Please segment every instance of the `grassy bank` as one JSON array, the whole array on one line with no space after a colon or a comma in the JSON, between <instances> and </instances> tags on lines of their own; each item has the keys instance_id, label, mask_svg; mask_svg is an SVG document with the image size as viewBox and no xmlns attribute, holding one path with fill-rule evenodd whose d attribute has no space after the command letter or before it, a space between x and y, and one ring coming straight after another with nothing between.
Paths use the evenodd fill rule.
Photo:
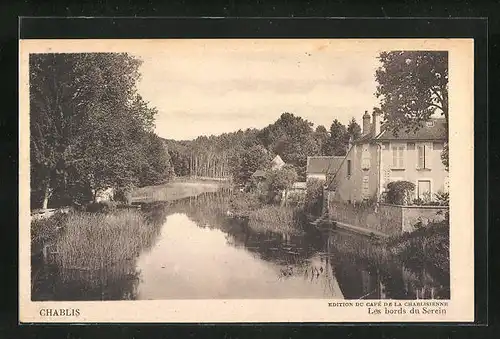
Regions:
<instances>
[{"instance_id":1,"label":"grassy bank","mask_svg":"<svg viewBox=\"0 0 500 339\"><path fill-rule=\"evenodd\" d=\"M142 187L137 189L132 192L132 202L146 202L146 203L158 201L171 201L201 194L207 192L215 192L226 184L224 183L209 181L189 181L175 181L163 185Z\"/></svg>"},{"instance_id":2,"label":"grassy bank","mask_svg":"<svg viewBox=\"0 0 500 339\"><path fill-rule=\"evenodd\" d=\"M123 265L124 262L133 262L142 249L151 247L160 229L159 225L147 219L142 212L134 210L120 210L113 213L95 213L77 212L62 216L57 216L47 219L42 222L38 221L32 223L32 243L39 247L43 244L50 243L56 252L53 259L62 273L74 270L93 272L103 270L112 272L112 267Z\"/></svg>"},{"instance_id":3,"label":"grassy bank","mask_svg":"<svg viewBox=\"0 0 500 339\"><path fill-rule=\"evenodd\" d=\"M266 204L262 198L257 194L247 193L242 193L238 192L233 195L229 204L233 217L242 218L248 220L248 226L258 232L265 232L267 231L285 233L301 233L303 229L299 226L297 208L288 206L283 206L271 204Z\"/></svg>"},{"instance_id":4,"label":"grassy bank","mask_svg":"<svg viewBox=\"0 0 500 339\"><path fill-rule=\"evenodd\" d=\"M269 231L283 233L296 233L302 231L297 225L295 211L292 207L270 206L264 206L254 211L250 212L248 219L248 226L258 232Z\"/></svg>"}]
</instances>

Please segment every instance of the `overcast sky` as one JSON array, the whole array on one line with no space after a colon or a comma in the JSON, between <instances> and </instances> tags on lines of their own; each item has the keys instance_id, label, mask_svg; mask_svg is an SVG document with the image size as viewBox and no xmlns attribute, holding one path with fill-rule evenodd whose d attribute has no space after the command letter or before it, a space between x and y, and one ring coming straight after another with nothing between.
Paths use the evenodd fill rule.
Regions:
<instances>
[{"instance_id":1,"label":"overcast sky","mask_svg":"<svg viewBox=\"0 0 500 339\"><path fill-rule=\"evenodd\" d=\"M353 116L361 126L361 117L365 110L370 111L379 103L374 94L376 89L374 74L379 64L376 50L356 51L356 47L340 50L334 41L320 40L232 40L179 40L163 50L156 49L134 54L143 60L141 68L142 78L139 84L139 93L159 111L156 122L156 132L160 137L174 139L191 139L201 135L219 134L252 127L261 128L273 122L285 111L302 117L318 125L323 125L328 129L335 117L346 125Z\"/></svg>"}]
</instances>

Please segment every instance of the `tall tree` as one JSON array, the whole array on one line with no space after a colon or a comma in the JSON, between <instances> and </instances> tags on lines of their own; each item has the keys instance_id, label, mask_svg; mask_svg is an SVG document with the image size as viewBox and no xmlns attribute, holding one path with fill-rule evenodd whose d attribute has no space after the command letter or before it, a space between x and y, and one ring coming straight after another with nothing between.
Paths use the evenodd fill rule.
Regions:
<instances>
[{"instance_id":1,"label":"tall tree","mask_svg":"<svg viewBox=\"0 0 500 339\"><path fill-rule=\"evenodd\" d=\"M393 51L380 53L379 58L382 65L376 70L375 78L378 83L376 94L381 101L381 110L384 120L384 125L397 134L398 130L413 131L419 129L435 113L442 113L448 126L448 51ZM445 152L443 152L443 163L447 163L447 145L445 145Z\"/></svg>"},{"instance_id":2,"label":"tall tree","mask_svg":"<svg viewBox=\"0 0 500 339\"><path fill-rule=\"evenodd\" d=\"M247 182L255 171L259 169L265 170L269 166L272 159L270 153L261 145L256 145L251 147L242 154L235 154L235 158L233 158L233 176L236 182L242 183Z\"/></svg>"},{"instance_id":3,"label":"tall tree","mask_svg":"<svg viewBox=\"0 0 500 339\"><path fill-rule=\"evenodd\" d=\"M285 111L276 122L266 127L259 132L258 138L264 146L276 154L280 155L285 162L289 164L294 165L301 179L305 178L305 169L307 160L307 156L319 154L319 148L312 127L312 123Z\"/></svg>"},{"instance_id":4,"label":"tall tree","mask_svg":"<svg viewBox=\"0 0 500 339\"><path fill-rule=\"evenodd\" d=\"M332 123L330 130L330 137L327 144L325 153L328 155L337 156L341 156L345 155L349 137L346 127L336 119Z\"/></svg>"},{"instance_id":5,"label":"tall tree","mask_svg":"<svg viewBox=\"0 0 500 339\"><path fill-rule=\"evenodd\" d=\"M375 76L378 83L376 95L381 99L381 111L388 127L399 130L403 128L412 129L417 129L437 111L441 113L448 122L448 52L430 51L395 51L381 53L379 58L382 65L376 72Z\"/></svg>"},{"instance_id":6,"label":"tall tree","mask_svg":"<svg viewBox=\"0 0 500 339\"><path fill-rule=\"evenodd\" d=\"M75 54L30 54L30 148L32 183L32 193L42 195L42 207L46 208L51 193L56 185L71 186L70 179L77 180L95 191L113 185L131 181L131 177L137 174L137 166L140 147L133 141L140 138L143 132L152 129L155 110L146 109L147 105L143 101L136 93L136 83L140 75L138 71L141 61L125 53L79 53Z\"/></svg>"},{"instance_id":7,"label":"tall tree","mask_svg":"<svg viewBox=\"0 0 500 339\"><path fill-rule=\"evenodd\" d=\"M353 116L348 125L347 130L348 137L352 138L351 139L351 140L355 140L359 138L361 135L361 128L359 124L356 121L354 117Z\"/></svg>"},{"instance_id":8,"label":"tall tree","mask_svg":"<svg viewBox=\"0 0 500 339\"><path fill-rule=\"evenodd\" d=\"M314 133L314 135L319 151L321 155L325 155L325 147L327 143L329 138L329 134L327 130L323 125L318 125Z\"/></svg>"}]
</instances>

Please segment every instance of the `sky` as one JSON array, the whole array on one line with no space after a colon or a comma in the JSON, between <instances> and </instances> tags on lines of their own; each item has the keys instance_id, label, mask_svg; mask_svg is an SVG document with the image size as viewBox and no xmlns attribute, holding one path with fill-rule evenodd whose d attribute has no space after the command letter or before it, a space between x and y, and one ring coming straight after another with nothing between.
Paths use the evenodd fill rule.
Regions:
<instances>
[{"instance_id":1,"label":"sky","mask_svg":"<svg viewBox=\"0 0 500 339\"><path fill-rule=\"evenodd\" d=\"M142 76L137 88L142 97L158 110L156 121L156 132L160 137L179 140L193 139L201 135L216 135L248 128L262 128L276 121L283 112L292 113L310 121L316 126L323 125L328 129L335 118L346 125L353 116L361 126L361 117L366 109L371 112L374 106L378 106L378 100L374 94L376 90L375 71L379 64L377 57L379 52L375 49L357 48L355 44L337 45L334 40L176 40L164 48L149 49L133 53L143 61L140 71Z\"/></svg>"}]
</instances>

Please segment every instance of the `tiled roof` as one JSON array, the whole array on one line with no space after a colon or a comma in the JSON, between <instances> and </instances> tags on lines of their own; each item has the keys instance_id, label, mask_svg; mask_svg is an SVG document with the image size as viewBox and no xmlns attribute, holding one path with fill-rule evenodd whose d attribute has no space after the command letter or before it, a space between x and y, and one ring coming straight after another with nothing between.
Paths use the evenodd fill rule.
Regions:
<instances>
[{"instance_id":1,"label":"tiled roof","mask_svg":"<svg viewBox=\"0 0 500 339\"><path fill-rule=\"evenodd\" d=\"M344 156L314 156L308 157L307 164L307 170L306 170L308 174L318 174L335 173L341 165L344 158Z\"/></svg>"},{"instance_id":2,"label":"tiled roof","mask_svg":"<svg viewBox=\"0 0 500 339\"><path fill-rule=\"evenodd\" d=\"M399 130L396 136L392 131L382 128L382 132L378 136L374 138L372 134L368 134L361 137L354 141L356 144L369 142L373 140L381 141L402 140L447 140L447 132L446 123L445 119L441 118L434 118L429 121L432 124L424 123L424 127L422 127L416 131L412 131L408 132L404 130Z\"/></svg>"}]
</instances>

